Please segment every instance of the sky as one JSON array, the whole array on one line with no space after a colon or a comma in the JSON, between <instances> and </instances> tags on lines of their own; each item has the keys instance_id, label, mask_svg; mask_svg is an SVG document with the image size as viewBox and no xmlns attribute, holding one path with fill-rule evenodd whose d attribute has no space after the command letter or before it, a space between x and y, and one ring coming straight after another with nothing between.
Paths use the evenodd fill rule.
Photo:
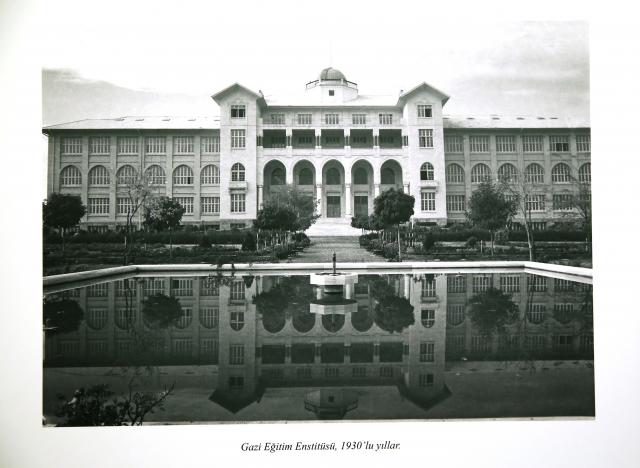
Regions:
<instances>
[{"instance_id":1,"label":"sky","mask_svg":"<svg viewBox=\"0 0 640 468\"><path fill-rule=\"evenodd\" d=\"M444 111L451 115L534 115L575 117L586 120L589 116L589 54L588 25L583 22L469 22L440 20L425 22L421 15L405 15L401 22L377 8L363 9L359 2L340 5L341 15L331 15L332 8L319 9L312 18L293 3L276 11L266 3L223 2L196 15L193 9L145 9L132 2L124 11L113 8L92 16L89 4L77 3L73 15L52 11L46 23L55 24L55 34L48 36L42 67L43 125L83 119L135 115L218 115L218 110L210 95L236 81L272 97L302 92L306 82L316 79L321 69L330 66L340 69L348 79L358 83L360 93L395 95L424 81L452 96Z\"/></svg>"}]
</instances>

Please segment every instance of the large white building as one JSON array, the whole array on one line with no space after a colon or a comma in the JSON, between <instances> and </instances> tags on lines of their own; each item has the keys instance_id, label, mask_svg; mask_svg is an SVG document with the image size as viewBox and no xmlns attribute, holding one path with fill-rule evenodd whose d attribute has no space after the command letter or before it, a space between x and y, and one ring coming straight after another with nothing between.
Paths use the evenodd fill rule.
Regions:
<instances>
[{"instance_id":1,"label":"large white building","mask_svg":"<svg viewBox=\"0 0 640 468\"><path fill-rule=\"evenodd\" d=\"M476 185L485 178L514 173L524 174L537 187L529 202L538 229L550 221L567 219L566 198L576 191L575 181L590 182L590 132L589 123L556 117L528 116L447 117L442 111L450 96L425 83L389 96L360 95L357 86L336 69L326 68L316 80L307 83L301 97L276 101L236 83L211 96L220 108L220 117L131 117L84 120L46 127L42 130L48 137L48 192L80 194L88 209L82 225L92 230L124 224L129 202L123 191L132 174L143 172L158 193L173 197L187 208L183 223L225 228L249 225L265 201L287 185L293 185L319 199L320 223L348 224L353 215L372 213L374 197L393 186L416 197L414 222L444 223L464 219L467 202Z\"/></svg>"}]
</instances>

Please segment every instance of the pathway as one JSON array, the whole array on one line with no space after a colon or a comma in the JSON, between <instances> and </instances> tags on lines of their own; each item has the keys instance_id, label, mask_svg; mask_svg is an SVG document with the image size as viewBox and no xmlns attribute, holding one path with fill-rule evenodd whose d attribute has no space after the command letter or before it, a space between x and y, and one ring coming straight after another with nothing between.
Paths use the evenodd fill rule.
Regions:
<instances>
[{"instance_id":1,"label":"pathway","mask_svg":"<svg viewBox=\"0 0 640 468\"><path fill-rule=\"evenodd\" d=\"M333 236L327 237L311 237L312 244L299 255L290 261L297 263L332 262L333 251L336 253L337 262L380 262L385 260L360 246L357 237Z\"/></svg>"}]
</instances>

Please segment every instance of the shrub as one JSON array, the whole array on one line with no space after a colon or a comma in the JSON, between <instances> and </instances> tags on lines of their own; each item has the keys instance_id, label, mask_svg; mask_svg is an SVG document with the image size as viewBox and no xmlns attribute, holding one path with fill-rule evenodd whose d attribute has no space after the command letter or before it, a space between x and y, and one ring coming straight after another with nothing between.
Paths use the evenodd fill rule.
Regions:
<instances>
[{"instance_id":1,"label":"shrub","mask_svg":"<svg viewBox=\"0 0 640 468\"><path fill-rule=\"evenodd\" d=\"M256 249L256 241L255 237L253 233L249 231L245 232L244 237L242 241L242 250L245 251L255 251Z\"/></svg>"},{"instance_id":2,"label":"shrub","mask_svg":"<svg viewBox=\"0 0 640 468\"><path fill-rule=\"evenodd\" d=\"M429 251L434 247L435 243L435 238L433 234L429 231L426 231L422 237L422 248L424 252L428 252Z\"/></svg>"},{"instance_id":3,"label":"shrub","mask_svg":"<svg viewBox=\"0 0 640 468\"><path fill-rule=\"evenodd\" d=\"M201 237L198 245L202 248L211 248L211 240L206 236L202 236L204 237Z\"/></svg>"},{"instance_id":4,"label":"shrub","mask_svg":"<svg viewBox=\"0 0 640 468\"><path fill-rule=\"evenodd\" d=\"M384 244L382 253L384 257L390 260L397 260L398 258L398 246L397 242L391 242L393 243L388 243Z\"/></svg>"},{"instance_id":5,"label":"shrub","mask_svg":"<svg viewBox=\"0 0 640 468\"><path fill-rule=\"evenodd\" d=\"M465 246L468 248L476 248L478 243L478 239L474 236L470 236L466 241Z\"/></svg>"},{"instance_id":6,"label":"shrub","mask_svg":"<svg viewBox=\"0 0 640 468\"><path fill-rule=\"evenodd\" d=\"M281 260L284 259L288 258L289 254L289 250L287 245L279 245L275 247L274 252L276 258Z\"/></svg>"}]
</instances>

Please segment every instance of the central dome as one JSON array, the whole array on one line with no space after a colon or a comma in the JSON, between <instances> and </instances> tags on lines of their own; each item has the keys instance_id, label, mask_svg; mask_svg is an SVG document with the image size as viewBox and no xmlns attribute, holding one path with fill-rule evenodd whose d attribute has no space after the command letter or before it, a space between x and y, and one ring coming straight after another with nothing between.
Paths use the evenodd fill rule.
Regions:
<instances>
[{"instance_id":1,"label":"central dome","mask_svg":"<svg viewBox=\"0 0 640 468\"><path fill-rule=\"evenodd\" d=\"M331 67L329 67L322 70L318 79L322 81L325 80L346 80L346 78L342 72L338 70Z\"/></svg>"}]
</instances>

